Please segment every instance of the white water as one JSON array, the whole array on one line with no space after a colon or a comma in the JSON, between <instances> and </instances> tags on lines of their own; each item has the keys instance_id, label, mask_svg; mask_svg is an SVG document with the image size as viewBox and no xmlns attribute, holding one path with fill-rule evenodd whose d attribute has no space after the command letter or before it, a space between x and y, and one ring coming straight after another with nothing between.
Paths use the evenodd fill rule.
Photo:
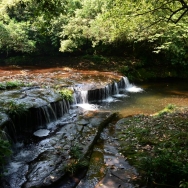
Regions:
<instances>
[{"instance_id":1,"label":"white water","mask_svg":"<svg viewBox=\"0 0 188 188\"><path fill-rule=\"evenodd\" d=\"M114 85L115 87L114 95L118 95L119 94L119 90L118 85L115 81Z\"/></svg>"},{"instance_id":2,"label":"white water","mask_svg":"<svg viewBox=\"0 0 188 188\"><path fill-rule=\"evenodd\" d=\"M45 129L40 129L36 131L33 133L35 136L41 137L48 136L48 134L51 132L49 130Z\"/></svg>"},{"instance_id":3,"label":"white water","mask_svg":"<svg viewBox=\"0 0 188 188\"><path fill-rule=\"evenodd\" d=\"M84 91L80 91L80 103L77 102L75 95L74 96L75 105L73 105L81 108L85 110L92 111L98 110L98 105L90 104L88 102L88 91L86 90Z\"/></svg>"},{"instance_id":4,"label":"white water","mask_svg":"<svg viewBox=\"0 0 188 188\"><path fill-rule=\"evenodd\" d=\"M125 88L126 91L135 93L140 92L144 91L143 90L143 89L138 87L133 84L130 83L127 77L123 77L123 81L124 81L126 87Z\"/></svg>"},{"instance_id":5,"label":"white water","mask_svg":"<svg viewBox=\"0 0 188 188\"><path fill-rule=\"evenodd\" d=\"M92 111L98 110L98 105L86 103L82 104L77 104L76 106L80 107L85 110Z\"/></svg>"},{"instance_id":6,"label":"white water","mask_svg":"<svg viewBox=\"0 0 188 188\"><path fill-rule=\"evenodd\" d=\"M125 93L128 92L132 92L134 93L141 92L144 90L130 83L128 79L125 77L123 77L120 84L121 84L120 88L118 87L118 83L116 82L112 83L114 84L109 84L107 85L103 88L99 89L98 96L95 98L102 102L106 102L109 103L114 102L121 101L121 98L124 98L129 96ZM98 109L98 105L88 103L88 91L84 90L85 91L79 91L79 101L77 101L75 94L74 97L74 101L75 106L81 107L82 109L87 110L96 110ZM123 89L122 87L123 85Z\"/></svg>"},{"instance_id":7,"label":"white water","mask_svg":"<svg viewBox=\"0 0 188 188\"><path fill-rule=\"evenodd\" d=\"M87 104L88 102L88 91L87 90L85 91L81 91L81 96L82 102L83 104Z\"/></svg>"}]
</instances>

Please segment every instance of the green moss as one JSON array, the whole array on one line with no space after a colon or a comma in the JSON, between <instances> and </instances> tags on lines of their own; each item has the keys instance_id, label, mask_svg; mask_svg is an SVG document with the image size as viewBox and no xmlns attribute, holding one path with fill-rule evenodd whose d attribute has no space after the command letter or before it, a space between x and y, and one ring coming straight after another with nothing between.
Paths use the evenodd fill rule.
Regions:
<instances>
[{"instance_id":1,"label":"green moss","mask_svg":"<svg viewBox=\"0 0 188 188\"><path fill-rule=\"evenodd\" d=\"M176 110L176 105L170 104L168 104L164 109L154 114L154 116L161 116L165 114L174 112L175 108Z\"/></svg>"}]
</instances>

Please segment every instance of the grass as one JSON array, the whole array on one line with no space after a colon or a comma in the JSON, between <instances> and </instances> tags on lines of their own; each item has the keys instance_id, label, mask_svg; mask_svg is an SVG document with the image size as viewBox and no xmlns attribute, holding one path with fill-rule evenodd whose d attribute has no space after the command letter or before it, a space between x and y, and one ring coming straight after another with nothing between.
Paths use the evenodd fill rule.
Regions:
<instances>
[{"instance_id":1,"label":"grass","mask_svg":"<svg viewBox=\"0 0 188 188\"><path fill-rule=\"evenodd\" d=\"M179 112L175 112L171 113L166 112L154 117L141 115L136 116L128 118L125 118L120 131L117 133L121 144L121 153L125 155L132 164L138 168L146 183L152 187L178 187L181 182L184 186L188 181L188 111ZM175 108L170 105L166 108Z\"/></svg>"},{"instance_id":2,"label":"grass","mask_svg":"<svg viewBox=\"0 0 188 188\"><path fill-rule=\"evenodd\" d=\"M13 89L26 86L31 86L31 84L27 83L26 85L26 83L15 80L14 81L10 81L2 82L0 84L0 90Z\"/></svg>"},{"instance_id":3,"label":"grass","mask_svg":"<svg viewBox=\"0 0 188 188\"><path fill-rule=\"evenodd\" d=\"M11 100L7 102L3 105L3 109L5 112L6 113L12 118L16 117L17 116L23 115L28 109L25 103L16 103L15 101Z\"/></svg>"}]
</instances>

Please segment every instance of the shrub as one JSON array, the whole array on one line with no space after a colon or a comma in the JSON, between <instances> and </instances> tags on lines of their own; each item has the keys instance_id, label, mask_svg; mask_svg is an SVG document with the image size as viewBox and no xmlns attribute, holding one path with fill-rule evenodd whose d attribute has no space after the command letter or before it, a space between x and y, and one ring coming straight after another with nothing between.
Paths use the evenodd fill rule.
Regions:
<instances>
[{"instance_id":1,"label":"shrub","mask_svg":"<svg viewBox=\"0 0 188 188\"><path fill-rule=\"evenodd\" d=\"M73 99L73 91L68 89L61 89L63 90L58 90L58 92L61 96L62 98L68 101L72 101Z\"/></svg>"}]
</instances>

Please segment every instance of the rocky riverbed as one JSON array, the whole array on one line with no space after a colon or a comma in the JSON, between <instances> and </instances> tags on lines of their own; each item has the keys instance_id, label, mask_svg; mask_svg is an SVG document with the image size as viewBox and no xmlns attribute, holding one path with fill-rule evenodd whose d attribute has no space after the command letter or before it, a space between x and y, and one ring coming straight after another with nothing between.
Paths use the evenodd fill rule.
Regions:
<instances>
[{"instance_id":1,"label":"rocky riverbed","mask_svg":"<svg viewBox=\"0 0 188 188\"><path fill-rule=\"evenodd\" d=\"M8 172L5 175L5 176L1 182L3 182L3 187L17 188L22 187L26 188L33 187L62 187L74 187L85 174L89 160L90 155L94 144L99 136L102 130L115 115L108 112L88 112L87 114L81 115L77 115L75 121L72 120L68 123L64 125L63 121L58 124L58 129L47 136L42 137L38 143L32 143L26 146L22 146L18 147L9 164L7 167ZM81 168L84 173L77 173L77 170ZM83 160L87 161L84 165Z\"/></svg>"},{"instance_id":2,"label":"rocky riverbed","mask_svg":"<svg viewBox=\"0 0 188 188\"><path fill-rule=\"evenodd\" d=\"M135 187L139 186L135 182L139 177L136 169L129 165L125 157L118 151L119 145L115 133L115 125L110 123L116 115L109 112L104 112L95 110L91 112L82 110L65 102L65 107L58 92L55 91L56 88L62 88L71 86L82 87L89 86L90 89L106 87L106 90L96 90L100 96L97 100L101 98L103 93L107 96L111 93L110 89L115 91L115 94L119 94L118 88L118 84L112 81L119 80L121 76L111 72L83 71L62 67L50 68L34 70L30 68L25 69L15 66L11 71L4 69L1 79L2 83L14 81L17 81L30 86L22 87L19 89L1 91L1 104L6 104L5 102L10 101L10 106L13 99L18 104L25 104L28 108L33 110L29 112L32 117L27 116L16 121L16 125L24 136L23 141L16 142L14 152L6 168L8 170L3 178L1 182L3 188L19 188L44 187L59 188L63 187L72 188L76 186L79 188L118 187ZM2 118L2 124L10 119L7 115L6 118ZM33 112L39 109L39 110L33 117ZM106 85L113 82L108 89ZM32 120L37 118L37 122ZM98 147L102 144L102 148Z\"/></svg>"}]
</instances>

